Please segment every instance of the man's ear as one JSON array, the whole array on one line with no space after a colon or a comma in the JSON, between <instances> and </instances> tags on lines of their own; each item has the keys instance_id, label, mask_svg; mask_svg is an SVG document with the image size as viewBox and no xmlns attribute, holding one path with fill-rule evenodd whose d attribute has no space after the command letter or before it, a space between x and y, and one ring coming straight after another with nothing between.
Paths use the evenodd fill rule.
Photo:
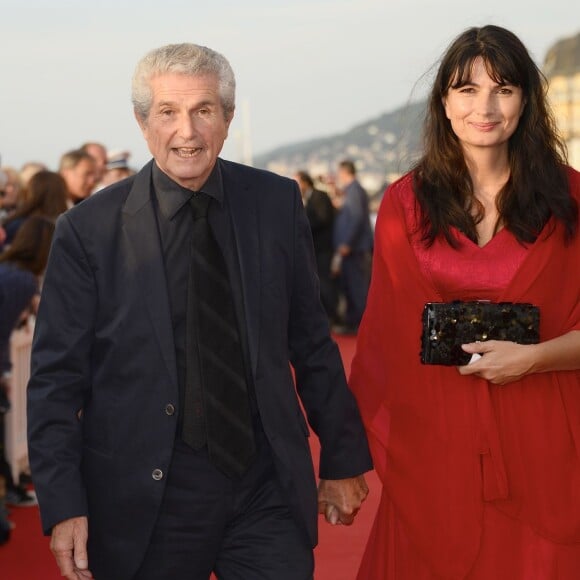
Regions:
<instances>
[{"instance_id":1,"label":"man's ear","mask_svg":"<svg viewBox=\"0 0 580 580\"><path fill-rule=\"evenodd\" d=\"M145 133L146 129L146 123L139 115L136 110L136 109L133 110L134 116L142 132Z\"/></svg>"},{"instance_id":2,"label":"man's ear","mask_svg":"<svg viewBox=\"0 0 580 580\"><path fill-rule=\"evenodd\" d=\"M228 115L227 114L225 119L226 125L226 137L228 136L229 130L230 125L234 117L235 109L233 109Z\"/></svg>"}]
</instances>

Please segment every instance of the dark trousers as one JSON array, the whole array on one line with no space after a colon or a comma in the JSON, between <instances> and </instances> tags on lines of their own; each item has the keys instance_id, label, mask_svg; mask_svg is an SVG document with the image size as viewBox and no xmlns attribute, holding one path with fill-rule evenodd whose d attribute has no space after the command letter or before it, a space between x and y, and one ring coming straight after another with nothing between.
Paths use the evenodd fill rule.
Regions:
<instances>
[{"instance_id":1,"label":"dark trousers","mask_svg":"<svg viewBox=\"0 0 580 580\"><path fill-rule=\"evenodd\" d=\"M207 580L213 571L219 580L313 580L313 553L304 532L299 529L287 506L280 489L269 447L262 436L259 440L258 455L248 472L239 480L232 480L221 474L209 461L205 450L194 451L177 439L159 517L143 563L134 580Z\"/></svg>"},{"instance_id":2,"label":"dark trousers","mask_svg":"<svg viewBox=\"0 0 580 580\"><path fill-rule=\"evenodd\" d=\"M358 327L365 309L370 280L371 258L370 252L354 252L342 259L340 280L346 302L345 324L354 327Z\"/></svg>"}]
</instances>

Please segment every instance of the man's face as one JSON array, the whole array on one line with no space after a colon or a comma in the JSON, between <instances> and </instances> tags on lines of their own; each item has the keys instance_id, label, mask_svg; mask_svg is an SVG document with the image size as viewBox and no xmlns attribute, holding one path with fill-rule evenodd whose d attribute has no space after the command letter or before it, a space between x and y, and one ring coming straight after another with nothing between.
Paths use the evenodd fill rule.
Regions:
<instances>
[{"instance_id":1,"label":"man's face","mask_svg":"<svg viewBox=\"0 0 580 580\"><path fill-rule=\"evenodd\" d=\"M107 153L104 147L100 145L94 143L87 146L86 149L87 153L95 160L96 180L97 183L100 182L105 173L107 164Z\"/></svg>"},{"instance_id":2,"label":"man's face","mask_svg":"<svg viewBox=\"0 0 580 580\"><path fill-rule=\"evenodd\" d=\"M85 199L90 195L95 185L96 173L95 162L91 159L83 159L74 167L62 170L62 175L66 182L70 195L76 200Z\"/></svg>"},{"instance_id":3,"label":"man's face","mask_svg":"<svg viewBox=\"0 0 580 580\"><path fill-rule=\"evenodd\" d=\"M196 191L205 183L213 168L227 136L231 118L226 120L221 102L217 77L210 75L199 76L195 77L172 73L153 77L150 83L152 94L152 104L148 117L144 121L137 118L151 153L160 169L183 187Z\"/></svg>"},{"instance_id":4,"label":"man's face","mask_svg":"<svg viewBox=\"0 0 580 580\"><path fill-rule=\"evenodd\" d=\"M337 183L339 187L345 187L350 184L353 180L353 176L345 169L343 167L339 167L337 173Z\"/></svg>"}]
</instances>

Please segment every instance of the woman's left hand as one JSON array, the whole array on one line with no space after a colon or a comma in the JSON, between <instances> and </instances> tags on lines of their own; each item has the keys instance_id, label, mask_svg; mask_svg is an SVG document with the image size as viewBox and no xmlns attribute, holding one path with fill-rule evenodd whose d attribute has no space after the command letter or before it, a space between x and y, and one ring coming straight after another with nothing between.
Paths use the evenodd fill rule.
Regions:
<instances>
[{"instance_id":1,"label":"woman's left hand","mask_svg":"<svg viewBox=\"0 0 580 580\"><path fill-rule=\"evenodd\" d=\"M504 385L517 380L532 371L534 358L533 354L535 345L522 345L508 341L489 340L491 341L470 343L462 345L463 351L473 354L480 354L481 358L467 365L458 367L460 375L475 375L485 379L494 384Z\"/></svg>"}]
</instances>

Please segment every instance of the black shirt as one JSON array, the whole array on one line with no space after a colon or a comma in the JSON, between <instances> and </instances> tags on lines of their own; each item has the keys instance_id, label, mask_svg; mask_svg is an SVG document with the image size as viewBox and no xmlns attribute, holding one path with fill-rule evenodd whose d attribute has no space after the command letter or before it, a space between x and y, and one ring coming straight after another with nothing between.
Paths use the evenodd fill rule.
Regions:
<instances>
[{"instance_id":1,"label":"black shirt","mask_svg":"<svg viewBox=\"0 0 580 580\"><path fill-rule=\"evenodd\" d=\"M193 221L189 202L194 192L181 186L168 176L154 163L152 173L155 206L164 263L175 347L179 392L179 422L181 426L186 363L186 327L187 289L190 259L191 231ZM232 230L230 213L225 194L218 160L206 182L199 190L211 197L208 213L208 218L212 232L224 255L228 270L238 321L249 388L252 411L256 414L253 388L249 369L246 331L237 248Z\"/></svg>"}]
</instances>

